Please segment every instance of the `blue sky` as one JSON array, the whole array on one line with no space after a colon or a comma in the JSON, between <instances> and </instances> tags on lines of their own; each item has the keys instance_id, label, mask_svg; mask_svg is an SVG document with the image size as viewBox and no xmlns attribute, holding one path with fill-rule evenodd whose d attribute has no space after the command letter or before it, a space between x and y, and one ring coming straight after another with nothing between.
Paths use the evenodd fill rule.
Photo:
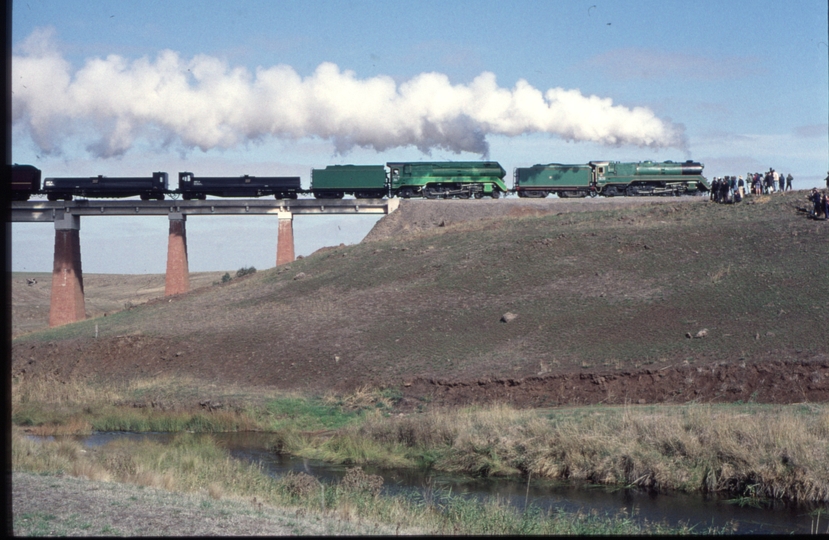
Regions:
<instances>
[{"instance_id":1,"label":"blue sky","mask_svg":"<svg viewBox=\"0 0 829 540\"><path fill-rule=\"evenodd\" d=\"M199 175L299 175L307 187L311 168L340 163L382 163L399 160L490 158L499 161L506 170L542 162L582 163L591 160L699 160L708 177L775 169L794 175L797 190L819 185L829 168L829 38L826 0L628 1L291 1L98 1L16 0L13 10L13 161L38 165L46 176L93 175L123 176L189 170ZM151 218L89 218L82 221L81 238L85 273L164 273L167 220ZM276 223L270 218L190 218L187 227L191 271L271 267L275 260ZM296 254L306 255L324 245L359 242L377 218L345 216L295 218ZM13 271L50 271L54 231L50 224L14 224L12 241Z\"/></svg>"}]
</instances>

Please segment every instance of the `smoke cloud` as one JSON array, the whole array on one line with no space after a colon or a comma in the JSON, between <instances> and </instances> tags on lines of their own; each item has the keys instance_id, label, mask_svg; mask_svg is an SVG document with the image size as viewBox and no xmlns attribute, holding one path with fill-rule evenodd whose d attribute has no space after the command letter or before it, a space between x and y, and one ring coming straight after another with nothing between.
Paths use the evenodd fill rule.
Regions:
<instances>
[{"instance_id":1,"label":"smoke cloud","mask_svg":"<svg viewBox=\"0 0 829 540\"><path fill-rule=\"evenodd\" d=\"M426 154L435 149L488 155L487 136L545 133L573 141L590 141L607 145L685 148L684 126L659 119L649 108L614 105L611 99L584 95L577 90L554 88L542 91L520 79L511 90L499 87L494 74L485 71L468 84L451 84L446 74L423 73L399 84L387 75L361 79L331 63L322 63L306 78L289 66L258 67L254 72L202 54L186 60L174 51L162 50L153 61L145 57L131 60L115 55L89 60L76 72L55 46L52 29L34 31L19 48L21 54L13 56L12 112L14 125L26 131L44 154L61 154L62 142L69 139L88 141L87 150L97 157L121 156L141 140L163 148L174 145L205 150L230 148L271 137L292 140L312 137L331 141L340 154L358 146L379 151L413 145Z\"/></svg>"}]
</instances>

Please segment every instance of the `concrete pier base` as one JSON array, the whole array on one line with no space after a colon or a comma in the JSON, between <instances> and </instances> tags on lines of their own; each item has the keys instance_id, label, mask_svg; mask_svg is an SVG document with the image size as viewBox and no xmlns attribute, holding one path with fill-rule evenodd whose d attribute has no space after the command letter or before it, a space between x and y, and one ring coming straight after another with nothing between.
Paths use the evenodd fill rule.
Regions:
<instances>
[{"instance_id":1,"label":"concrete pier base","mask_svg":"<svg viewBox=\"0 0 829 540\"><path fill-rule=\"evenodd\" d=\"M181 213L170 213L169 218L169 229L165 289L165 296L169 296L189 292L189 269L186 236L186 216Z\"/></svg>"},{"instance_id":2,"label":"concrete pier base","mask_svg":"<svg viewBox=\"0 0 829 540\"><path fill-rule=\"evenodd\" d=\"M61 218L55 220L55 239L54 258L51 293L49 323L50 327L58 326L86 319L79 234L80 224L80 217L71 215L65 215Z\"/></svg>"},{"instance_id":3,"label":"concrete pier base","mask_svg":"<svg viewBox=\"0 0 829 540\"><path fill-rule=\"evenodd\" d=\"M296 259L295 258L292 221L294 215L290 212L278 212L278 230L276 266L292 262Z\"/></svg>"}]
</instances>

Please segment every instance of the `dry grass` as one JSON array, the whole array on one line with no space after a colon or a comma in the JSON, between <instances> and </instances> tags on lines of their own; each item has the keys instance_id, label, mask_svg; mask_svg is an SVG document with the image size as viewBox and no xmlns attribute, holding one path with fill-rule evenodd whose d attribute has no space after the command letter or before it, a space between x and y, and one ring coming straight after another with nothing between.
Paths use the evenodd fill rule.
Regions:
<instances>
[{"instance_id":1,"label":"dry grass","mask_svg":"<svg viewBox=\"0 0 829 540\"><path fill-rule=\"evenodd\" d=\"M109 403L116 402L122 399L127 389L123 385L103 384L91 384L87 381L79 379L67 380L63 378L47 376L14 381L12 388L12 407L18 406L22 404L34 402L55 406L84 404L89 405L105 402Z\"/></svg>"},{"instance_id":2,"label":"dry grass","mask_svg":"<svg viewBox=\"0 0 829 540\"><path fill-rule=\"evenodd\" d=\"M678 407L565 409L543 414L497 406L457 411L434 412L407 418L370 419L355 436L369 437L390 445L402 444L417 453L434 455L432 466L442 470L487 475L531 474L535 478L542 477L602 484L631 485L663 491L672 490L732 493L736 495L802 501L829 501L829 418L829 406L782 406L778 407L693 405Z\"/></svg>"},{"instance_id":3,"label":"dry grass","mask_svg":"<svg viewBox=\"0 0 829 540\"><path fill-rule=\"evenodd\" d=\"M236 431L262 430L263 426L252 412L260 409L264 402L273 397L268 393L246 391L234 385L222 385L221 389L207 385L188 377L161 376L109 383L78 378L47 377L15 378L12 385L12 416L15 424L27 427L29 433L40 436L86 434L95 431L125 430L132 431ZM207 388L214 399L207 402L223 403L219 410L200 406L200 397ZM239 402L239 407L224 407L228 400Z\"/></svg>"},{"instance_id":4,"label":"dry grass","mask_svg":"<svg viewBox=\"0 0 829 540\"><path fill-rule=\"evenodd\" d=\"M258 395L266 410L251 404L242 412L189 413L117 407L105 402L134 397L136 392L175 392L184 382L166 379L158 381L134 381L118 386L95 386L80 382L64 384L51 380L53 391L43 381L18 382L13 389L13 418L54 418L26 429L32 434L47 435L88 433L94 425L133 426L138 430L181 431L185 425L198 431L236 430L240 427L279 425L280 450L332 462L392 466L422 466L477 475L523 475L603 484L634 485L652 489L734 493L738 495L804 501L828 501L829 493L829 407L821 405L767 406L756 405L726 406L702 405L649 407L602 407L529 411L499 405L394 416L387 414L393 400L388 393L364 387L350 395L313 400L294 395L270 401ZM104 464L76 465L84 450L64 440L48 458L28 445L15 453L34 462L33 468L72 470L88 478L115 478L151 486L177 485L185 480L167 475L157 467L132 461L126 449L114 449ZM207 458L196 453L173 460L186 470L207 470L200 461ZM160 462L172 459L170 451L157 448L150 451ZM322 420L337 421L328 428L310 432L303 425L327 426Z\"/></svg>"},{"instance_id":5,"label":"dry grass","mask_svg":"<svg viewBox=\"0 0 829 540\"><path fill-rule=\"evenodd\" d=\"M262 512L262 505L289 511L294 508L296 517L315 514L314 520L334 518L338 523L357 525L364 532L366 523L379 533L418 530L422 532L465 534L640 534L644 532L665 532L669 530L657 524L638 524L623 516L590 516L523 512L500 502L483 503L458 497L441 499L439 512L433 502L405 496L393 497L381 495L382 479L356 468L349 470L345 478L337 484L327 485L305 474L290 474L278 479L269 477L260 468L231 459L209 438L182 435L166 445L145 441L138 443L113 442L93 450L83 450L77 443L37 442L28 439L15 430L13 434L13 471L76 476L92 481L117 482L201 495L203 510L209 510L214 502L236 500L252 501L254 511ZM118 512L126 518L132 513L129 506ZM337 530L343 535L354 529L343 527ZM26 519L30 520L37 515L28 513Z\"/></svg>"}]
</instances>

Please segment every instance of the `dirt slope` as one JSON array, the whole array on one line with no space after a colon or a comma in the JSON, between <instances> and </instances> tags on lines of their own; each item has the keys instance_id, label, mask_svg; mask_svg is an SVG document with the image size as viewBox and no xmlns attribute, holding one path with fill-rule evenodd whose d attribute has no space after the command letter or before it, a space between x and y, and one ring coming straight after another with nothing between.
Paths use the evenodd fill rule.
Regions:
<instances>
[{"instance_id":1,"label":"dirt slope","mask_svg":"<svg viewBox=\"0 0 829 540\"><path fill-rule=\"evenodd\" d=\"M13 376L87 376L123 378L181 373L211 382L224 381L318 392L352 390L365 384L400 388L406 405L505 400L521 405L686 401L693 400L791 402L829 400L829 363L826 267L829 223L807 219L803 191L772 197L758 197L738 206L715 205L699 198L639 199L456 201L403 201L398 211L380 221L362 245L324 249L292 264L170 299L160 299L97 319L20 337L13 343ZM507 312L517 315L511 322L501 322Z\"/></svg>"}]
</instances>

